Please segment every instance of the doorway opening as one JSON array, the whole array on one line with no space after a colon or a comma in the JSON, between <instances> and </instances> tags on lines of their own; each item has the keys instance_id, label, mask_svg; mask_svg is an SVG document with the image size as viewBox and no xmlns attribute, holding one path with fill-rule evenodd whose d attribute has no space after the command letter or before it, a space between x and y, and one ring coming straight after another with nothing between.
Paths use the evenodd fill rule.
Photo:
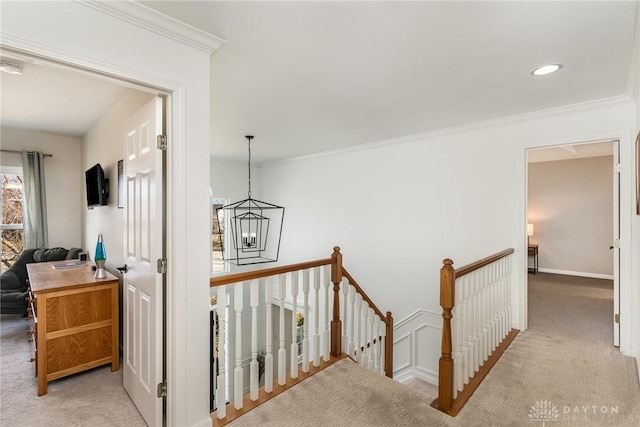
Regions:
<instances>
[{"instance_id":1,"label":"doorway opening","mask_svg":"<svg viewBox=\"0 0 640 427\"><path fill-rule=\"evenodd\" d=\"M620 249L619 204L620 196L619 173L619 143L616 139L531 149L527 150L527 238L528 242L526 303L529 328L535 328L544 324L554 330L565 327L576 327L582 314L589 320L597 310L601 318L594 324L602 329L601 339L612 345L619 346L620 335L618 322L620 294L619 277ZM552 326L547 321L556 322Z\"/></svg>"},{"instance_id":2,"label":"doorway opening","mask_svg":"<svg viewBox=\"0 0 640 427\"><path fill-rule=\"evenodd\" d=\"M78 66L60 62L23 51L1 48L0 53L3 57L25 62L25 79L37 79L38 83L15 80L16 85L30 84L34 87L48 86L77 86L94 95L91 81L100 82L96 87L113 94L113 102L99 111L101 115L88 132L74 137L80 141L82 154L70 159L56 153L54 157L60 169L65 168L75 174L70 181L81 182L81 175L87 167L96 162L102 162L113 183L118 181L118 162L125 157L125 144L123 126L123 118L135 111L150 98L159 97L165 100L165 106L162 111L164 123L171 127L171 110L165 107L171 103L171 91L138 82L123 79ZM107 206L88 212L85 205L78 206L77 219L70 220L67 215L61 220L65 223L56 225L55 229L68 229L70 224L80 224L81 231L77 241L73 238L73 245L82 247L90 253L98 232L104 235L110 258L107 268L116 276L121 277L115 268L124 264L124 241L123 224L127 224L132 219L125 215L114 198ZM157 400L155 385L167 377L167 299L165 282L162 292L161 304L154 313L161 323L154 335L163 344L160 358L162 362L161 375L149 379L153 386L154 400ZM34 130L44 134L55 133L56 129L48 129L43 118L41 122L15 120L16 126L5 126L27 131ZM80 199L84 190L81 185L70 190L68 182L57 183L49 181L48 189L60 188ZM121 279L120 288L120 315L119 323L120 352L129 344L123 339L123 288ZM167 227L164 214L156 216L160 222L153 227L153 234L158 235L166 242ZM150 187L166 188L166 159L161 174L155 174L149 183ZM97 102L82 101L82 96L74 97L68 92L63 102L88 102L85 107L92 110ZM31 101L31 105L37 105L41 111L50 102ZM16 86L15 91L43 95L39 90L25 91ZM11 81L3 78L3 93L10 93L4 90ZM117 125L110 127L102 124L102 117L107 117L107 123ZM151 149L155 148L155 133L149 145ZM146 261L155 268L155 256ZM167 417L165 407L160 416ZM168 135L165 127L160 134ZM167 259L162 248L163 255L157 258ZM51 177L58 177L58 173L51 173ZM59 113L65 108L57 107ZM166 202L166 193L162 198Z\"/></svg>"}]
</instances>

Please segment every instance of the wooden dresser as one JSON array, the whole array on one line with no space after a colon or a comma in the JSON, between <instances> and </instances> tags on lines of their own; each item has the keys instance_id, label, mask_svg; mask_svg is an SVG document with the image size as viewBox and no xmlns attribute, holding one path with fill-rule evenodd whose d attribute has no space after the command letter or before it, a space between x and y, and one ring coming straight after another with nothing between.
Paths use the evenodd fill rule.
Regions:
<instances>
[{"instance_id":1,"label":"wooden dresser","mask_svg":"<svg viewBox=\"0 0 640 427\"><path fill-rule=\"evenodd\" d=\"M118 303L118 278L107 272L106 279L95 279L90 262L85 262L80 265L72 265L76 260L28 264L27 269L29 277L33 323L29 333L35 336L35 348L36 374L38 378L38 396L47 394L47 382L102 365L111 364L111 371L119 370Z\"/></svg>"}]
</instances>

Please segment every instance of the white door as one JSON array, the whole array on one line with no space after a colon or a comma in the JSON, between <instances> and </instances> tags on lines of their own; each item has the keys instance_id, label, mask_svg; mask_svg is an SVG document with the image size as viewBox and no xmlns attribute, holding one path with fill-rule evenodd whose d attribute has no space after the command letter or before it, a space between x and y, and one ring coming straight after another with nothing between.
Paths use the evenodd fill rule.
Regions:
<instances>
[{"instance_id":1,"label":"white door","mask_svg":"<svg viewBox=\"0 0 640 427\"><path fill-rule=\"evenodd\" d=\"M162 198L162 153L157 147L157 136L162 135L163 99L156 97L132 116L125 124L125 147L124 174L126 185L126 193L124 235L124 257L128 270L123 277L123 351L124 387L149 426L161 425L163 401L158 396L158 384L163 381L163 326L162 275L157 272L157 262L162 256L163 243Z\"/></svg>"},{"instance_id":2,"label":"white door","mask_svg":"<svg viewBox=\"0 0 640 427\"><path fill-rule=\"evenodd\" d=\"M619 147L619 141L613 141L614 165L613 194L614 203L613 204L613 237L614 241L612 245L613 255L613 259L614 293L613 297L614 301L614 317L613 321L614 335L614 346L620 347L620 326L619 322L620 304L620 288L619 284L620 266L620 249L619 245L620 239L620 170L618 165L620 164Z\"/></svg>"}]
</instances>

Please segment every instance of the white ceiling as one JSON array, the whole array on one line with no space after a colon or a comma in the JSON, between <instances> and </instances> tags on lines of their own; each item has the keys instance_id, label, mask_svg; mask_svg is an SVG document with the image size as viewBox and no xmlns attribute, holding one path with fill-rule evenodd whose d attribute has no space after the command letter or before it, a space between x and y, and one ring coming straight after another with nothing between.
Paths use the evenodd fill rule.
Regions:
<instances>
[{"instance_id":1,"label":"white ceiling","mask_svg":"<svg viewBox=\"0 0 640 427\"><path fill-rule=\"evenodd\" d=\"M31 60L24 56L2 52L2 58L23 64L23 75L14 75L0 72L0 92L1 104L0 125L5 127L37 130L78 137L82 137L108 109L124 96L129 89L92 76L57 67L38 65L39 61Z\"/></svg>"},{"instance_id":2,"label":"white ceiling","mask_svg":"<svg viewBox=\"0 0 640 427\"><path fill-rule=\"evenodd\" d=\"M253 160L262 161L305 155L467 124L599 99L626 95L634 77L629 74L638 53L633 53L638 1L572 2L526 2L514 1L482 2L310 2L143 1L145 5L227 40L212 58L212 153L220 158L246 159L246 134L256 135L252 147ZM38 118L34 114L44 114L44 102L24 95L45 95L45 89L20 89L10 103L5 101L15 80L28 77L27 68L23 76L2 76L2 125L63 123L64 117ZM83 104L73 115L68 133L86 132L86 123L95 121L95 117L85 119L80 113L98 105L93 95L90 102L73 96L96 92L85 87L77 91L68 88L55 96L58 102L67 101L64 106L51 107L57 114ZM540 78L529 75L534 68L547 63L561 63L564 67L557 73ZM44 87L63 85L58 80L54 85L47 75ZM114 102L111 97L102 106Z\"/></svg>"}]
</instances>

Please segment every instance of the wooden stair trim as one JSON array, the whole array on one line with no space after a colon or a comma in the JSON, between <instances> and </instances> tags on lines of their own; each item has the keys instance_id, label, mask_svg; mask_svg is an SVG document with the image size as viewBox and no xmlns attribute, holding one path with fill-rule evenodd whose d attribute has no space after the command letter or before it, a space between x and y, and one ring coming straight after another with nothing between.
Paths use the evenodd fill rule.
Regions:
<instances>
[{"instance_id":1,"label":"wooden stair trim","mask_svg":"<svg viewBox=\"0 0 640 427\"><path fill-rule=\"evenodd\" d=\"M481 383L486 376L515 338L520 331L517 329L512 329L502 341L484 364L480 368L474 377L470 379L468 384L458 394L449 411L441 409L438 405L438 397L431 404L432 407L453 417L457 415Z\"/></svg>"},{"instance_id":2,"label":"wooden stair trim","mask_svg":"<svg viewBox=\"0 0 640 427\"><path fill-rule=\"evenodd\" d=\"M309 372L305 372L299 371L298 377L294 379L288 374L284 385L279 385L277 378L273 383L273 391L269 393L264 392L264 386L259 388L259 395L257 400L252 401L249 394L246 394L243 399L243 406L240 410L235 408L232 401L228 402L226 410L226 417L221 419L217 418L217 411L213 411L210 415L212 419L213 427L220 427L225 425L263 404L285 391L289 389L317 373L345 358L350 356L343 354L339 356L330 356L329 361L325 361L321 357L320 364L317 368L311 363L309 368Z\"/></svg>"}]
</instances>

